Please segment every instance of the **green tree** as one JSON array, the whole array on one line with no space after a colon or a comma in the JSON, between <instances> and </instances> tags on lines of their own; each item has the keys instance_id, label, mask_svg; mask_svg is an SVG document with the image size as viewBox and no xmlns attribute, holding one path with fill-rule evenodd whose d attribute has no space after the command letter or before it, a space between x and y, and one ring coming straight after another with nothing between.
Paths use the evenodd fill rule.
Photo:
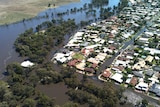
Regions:
<instances>
[{"instance_id":1,"label":"green tree","mask_svg":"<svg viewBox=\"0 0 160 107\"><path fill-rule=\"evenodd\" d=\"M37 105L35 106L40 107L53 107L54 106L54 102L53 99L51 99L47 96L43 94L40 94L38 97Z\"/></svg>"},{"instance_id":2,"label":"green tree","mask_svg":"<svg viewBox=\"0 0 160 107\"><path fill-rule=\"evenodd\" d=\"M145 99L143 99L142 102L142 106L140 107L147 107L148 105L148 101Z\"/></svg>"},{"instance_id":3,"label":"green tree","mask_svg":"<svg viewBox=\"0 0 160 107\"><path fill-rule=\"evenodd\" d=\"M30 98L26 98L28 99L25 99L23 103L23 107L35 107L36 102L34 102L36 101Z\"/></svg>"},{"instance_id":4,"label":"green tree","mask_svg":"<svg viewBox=\"0 0 160 107\"><path fill-rule=\"evenodd\" d=\"M68 102L63 105L60 107L78 107L78 103Z\"/></svg>"}]
</instances>

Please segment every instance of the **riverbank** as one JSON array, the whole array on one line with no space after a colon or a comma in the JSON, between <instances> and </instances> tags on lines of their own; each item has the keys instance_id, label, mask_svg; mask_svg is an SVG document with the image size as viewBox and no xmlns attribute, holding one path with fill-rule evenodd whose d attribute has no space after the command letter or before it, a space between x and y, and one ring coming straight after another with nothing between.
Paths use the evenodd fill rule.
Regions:
<instances>
[{"instance_id":1,"label":"riverbank","mask_svg":"<svg viewBox=\"0 0 160 107\"><path fill-rule=\"evenodd\" d=\"M44 0L46 1L42 0L26 0L28 1L24 0L0 0L0 25L13 23L14 22L20 21L24 19L24 18L26 19L34 17L40 12L44 10L49 8L48 6L49 2L51 4L50 8L54 8L68 3L74 2L78 2L81 0Z\"/></svg>"}]
</instances>

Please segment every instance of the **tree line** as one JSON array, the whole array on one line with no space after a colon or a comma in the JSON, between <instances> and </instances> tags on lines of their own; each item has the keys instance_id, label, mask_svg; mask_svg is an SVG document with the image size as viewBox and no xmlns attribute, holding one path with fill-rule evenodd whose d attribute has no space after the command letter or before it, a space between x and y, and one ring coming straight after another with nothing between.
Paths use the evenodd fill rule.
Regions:
<instances>
[{"instance_id":1,"label":"tree line","mask_svg":"<svg viewBox=\"0 0 160 107\"><path fill-rule=\"evenodd\" d=\"M42 23L43 24L37 26L36 30L38 30L38 32L34 32L33 28L27 30L17 38L14 44L16 50L20 55L20 56L24 57L25 56L29 58L29 60L30 60L37 63L42 63L45 59L45 58L50 52L54 47L56 45L58 45L62 43L64 39L64 35L73 31L77 27L74 21L75 20L67 20L69 21L64 21L58 22L61 24L58 24L58 25L52 22L48 22ZM43 29L46 31L44 32L40 31Z\"/></svg>"}]
</instances>

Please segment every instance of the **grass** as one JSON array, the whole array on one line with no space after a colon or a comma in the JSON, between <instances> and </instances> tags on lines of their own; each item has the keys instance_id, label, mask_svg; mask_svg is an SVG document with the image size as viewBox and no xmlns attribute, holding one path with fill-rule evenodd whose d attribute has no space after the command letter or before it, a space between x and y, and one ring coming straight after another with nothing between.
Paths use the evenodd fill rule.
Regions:
<instances>
[{"instance_id":1,"label":"grass","mask_svg":"<svg viewBox=\"0 0 160 107\"><path fill-rule=\"evenodd\" d=\"M9 12L5 17L5 19L1 20L0 21L0 25L5 24L14 23L12 22L22 21L24 18L27 19L35 16L32 15L23 13L15 12Z\"/></svg>"},{"instance_id":2,"label":"grass","mask_svg":"<svg viewBox=\"0 0 160 107\"><path fill-rule=\"evenodd\" d=\"M82 54L78 53L77 53L74 55L73 56L74 59L78 59L83 60L84 58L84 56Z\"/></svg>"},{"instance_id":3,"label":"grass","mask_svg":"<svg viewBox=\"0 0 160 107\"><path fill-rule=\"evenodd\" d=\"M35 16L40 12L45 10L48 9L48 3L52 4L51 5L50 9L51 8L53 8L53 4L55 4L56 7L62 5L73 2L78 2L81 0L10 0L6 1L9 3L4 4L5 0L1 0L3 1L0 1L0 25L13 23L18 21L22 21L25 17L25 19L31 18Z\"/></svg>"}]
</instances>

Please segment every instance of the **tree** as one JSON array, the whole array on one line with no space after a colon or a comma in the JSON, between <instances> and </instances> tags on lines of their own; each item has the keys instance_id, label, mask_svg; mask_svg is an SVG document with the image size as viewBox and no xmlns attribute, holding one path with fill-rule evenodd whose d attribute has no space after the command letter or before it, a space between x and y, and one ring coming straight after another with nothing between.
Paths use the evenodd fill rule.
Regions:
<instances>
[{"instance_id":1,"label":"tree","mask_svg":"<svg viewBox=\"0 0 160 107\"><path fill-rule=\"evenodd\" d=\"M36 102L34 102L36 101L30 98L26 98L28 99L25 99L23 103L23 107L35 107Z\"/></svg>"},{"instance_id":2,"label":"tree","mask_svg":"<svg viewBox=\"0 0 160 107\"><path fill-rule=\"evenodd\" d=\"M18 63L12 63L7 66L7 70L8 74L12 76L14 73L21 75L25 74L24 73L24 70L22 66Z\"/></svg>"},{"instance_id":3,"label":"tree","mask_svg":"<svg viewBox=\"0 0 160 107\"><path fill-rule=\"evenodd\" d=\"M11 97L12 99L12 94L8 87L10 86L5 82L4 81L0 81L0 102L6 101L10 101Z\"/></svg>"},{"instance_id":4,"label":"tree","mask_svg":"<svg viewBox=\"0 0 160 107\"><path fill-rule=\"evenodd\" d=\"M30 83L30 85L31 83L34 88L37 84L39 80L38 76L34 74L29 77Z\"/></svg>"},{"instance_id":5,"label":"tree","mask_svg":"<svg viewBox=\"0 0 160 107\"><path fill-rule=\"evenodd\" d=\"M148 105L148 101L145 99L143 99L142 102L142 106L140 107L147 107Z\"/></svg>"},{"instance_id":6,"label":"tree","mask_svg":"<svg viewBox=\"0 0 160 107\"><path fill-rule=\"evenodd\" d=\"M63 105L61 106L64 107L78 107L78 103L68 102Z\"/></svg>"},{"instance_id":7,"label":"tree","mask_svg":"<svg viewBox=\"0 0 160 107\"><path fill-rule=\"evenodd\" d=\"M54 103L53 99L51 99L47 96L43 94L40 94L38 97L37 105L35 106L40 107L54 107Z\"/></svg>"}]
</instances>

